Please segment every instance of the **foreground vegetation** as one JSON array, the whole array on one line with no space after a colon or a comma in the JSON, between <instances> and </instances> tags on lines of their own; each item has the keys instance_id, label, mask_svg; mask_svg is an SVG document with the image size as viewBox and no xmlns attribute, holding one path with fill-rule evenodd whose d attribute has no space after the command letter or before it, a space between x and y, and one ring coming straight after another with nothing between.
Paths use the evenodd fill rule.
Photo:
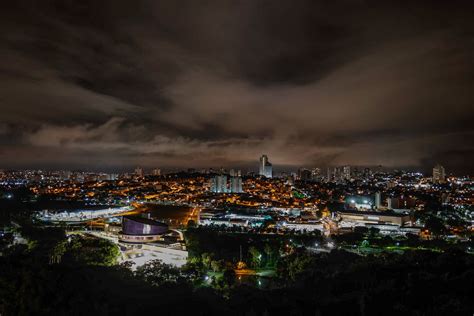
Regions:
<instances>
[{"instance_id":1,"label":"foreground vegetation","mask_svg":"<svg viewBox=\"0 0 474 316\"><path fill-rule=\"evenodd\" d=\"M3 254L0 258L0 315L140 315L144 313L208 315L384 315L471 315L474 308L474 257L457 249L448 249L443 252L421 251L407 251L402 254L391 253L363 256L340 250L322 254L312 254L299 247L292 247L291 251L279 252L287 241L264 237L247 236L248 241L245 245L238 237L230 236L234 241L216 239L212 232L196 230L189 232L195 235L190 239L192 256L188 265L179 269L154 261L133 271L126 265L114 265L115 247L108 242L84 237L67 238L60 229L41 229L29 226L23 233L28 237L29 243L2 249ZM226 264L240 258L240 244L244 250L243 260L254 269L272 268L275 272L273 285L266 288L238 284L233 268ZM213 252L214 247L219 248L222 241L237 247L231 251ZM206 277L214 268L220 272L218 280L209 283Z\"/></svg>"}]
</instances>

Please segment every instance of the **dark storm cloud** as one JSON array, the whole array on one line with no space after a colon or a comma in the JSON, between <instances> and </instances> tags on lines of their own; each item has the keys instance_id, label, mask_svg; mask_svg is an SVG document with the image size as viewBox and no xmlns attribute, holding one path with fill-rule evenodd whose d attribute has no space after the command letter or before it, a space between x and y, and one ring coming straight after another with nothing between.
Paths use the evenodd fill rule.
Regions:
<instances>
[{"instance_id":1,"label":"dark storm cloud","mask_svg":"<svg viewBox=\"0 0 474 316\"><path fill-rule=\"evenodd\" d=\"M1 159L6 166L67 166L89 168L144 166L196 166L249 165L262 153L267 153L275 164L284 166L344 164L423 167L436 161L449 165L449 161L456 161L456 171L471 172L473 127L474 39L471 4L467 1L365 1L359 0L323 1L120 1L75 0L71 1L11 1L0 14L2 30L0 52Z\"/></svg>"}]
</instances>

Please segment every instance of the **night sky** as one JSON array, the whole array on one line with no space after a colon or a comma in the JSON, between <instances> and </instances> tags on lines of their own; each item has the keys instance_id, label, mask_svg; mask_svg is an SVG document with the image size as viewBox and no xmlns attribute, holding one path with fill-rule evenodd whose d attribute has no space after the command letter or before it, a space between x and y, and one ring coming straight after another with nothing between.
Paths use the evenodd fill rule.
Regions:
<instances>
[{"instance_id":1,"label":"night sky","mask_svg":"<svg viewBox=\"0 0 474 316\"><path fill-rule=\"evenodd\" d=\"M79 168L93 170L121 170L140 165L146 168L256 167L259 156L265 152L277 169L350 164L363 166L408 167L427 171L437 162L443 164L449 173L474 173L474 18L472 1L438 0L383 1L379 0L236 1L82 0L33 1L5 0L0 10L0 168Z\"/></svg>"}]
</instances>

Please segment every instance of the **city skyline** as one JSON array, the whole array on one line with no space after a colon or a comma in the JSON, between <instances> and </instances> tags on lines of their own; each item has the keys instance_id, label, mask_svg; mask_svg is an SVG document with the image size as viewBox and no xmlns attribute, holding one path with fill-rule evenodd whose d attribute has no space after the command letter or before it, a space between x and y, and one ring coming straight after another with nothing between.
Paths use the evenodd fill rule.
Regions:
<instances>
[{"instance_id":1,"label":"city skyline","mask_svg":"<svg viewBox=\"0 0 474 316\"><path fill-rule=\"evenodd\" d=\"M94 168L13 168L6 168L0 169L0 171L23 172L29 171L33 172L37 171L46 172L73 172L105 174L137 174L137 168L142 169L142 175L148 175L157 176L183 172L188 173L192 172L203 173L213 172L218 174L223 172L227 174L231 173L233 169L238 169L244 175L259 175L259 170L260 164L254 165L232 166L227 167L221 166L217 166L197 168L191 166L187 167L180 167L158 168L154 166L145 167L139 166L119 168L102 168L98 167ZM396 172L420 173L427 177L431 176L433 172L433 168L440 164L434 166L426 166L423 168L389 168L381 166L365 166L343 165L317 166L276 166L273 170L273 176L278 177L282 175L292 174L297 175L302 171L313 171L317 169L320 172L328 173L328 170L334 173L334 169L340 169L342 174L344 167L349 167L353 170L361 172L365 170L369 170L373 172L391 173ZM471 175L467 173L454 173L448 170L445 175L446 177L451 176L463 176L470 177Z\"/></svg>"}]
</instances>

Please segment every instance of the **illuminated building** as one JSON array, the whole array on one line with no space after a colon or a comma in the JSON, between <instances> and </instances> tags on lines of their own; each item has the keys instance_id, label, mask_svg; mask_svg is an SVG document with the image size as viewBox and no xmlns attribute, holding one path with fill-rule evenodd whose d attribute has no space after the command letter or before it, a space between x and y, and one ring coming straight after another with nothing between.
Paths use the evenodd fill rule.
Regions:
<instances>
[{"instance_id":1,"label":"illuminated building","mask_svg":"<svg viewBox=\"0 0 474 316\"><path fill-rule=\"evenodd\" d=\"M352 211L347 210L343 211L338 211L338 216L344 221L371 224L390 224L395 225L402 226L406 223L411 221L410 215L406 214L400 214L392 212L387 211L387 212L359 211Z\"/></svg>"},{"instance_id":2,"label":"illuminated building","mask_svg":"<svg viewBox=\"0 0 474 316\"><path fill-rule=\"evenodd\" d=\"M234 176L230 178L230 189L231 193L241 193L243 192L242 187L242 178L237 176Z\"/></svg>"},{"instance_id":3,"label":"illuminated building","mask_svg":"<svg viewBox=\"0 0 474 316\"><path fill-rule=\"evenodd\" d=\"M259 175L262 176L269 178L272 178L273 174L272 168L272 164L269 161L267 156L266 155L262 155L260 158L259 171Z\"/></svg>"},{"instance_id":4,"label":"illuminated building","mask_svg":"<svg viewBox=\"0 0 474 316\"><path fill-rule=\"evenodd\" d=\"M116 181L119 177L119 175L115 173L111 174L108 175L108 180L111 181Z\"/></svg>"},{"instance_id":5,"label":"illuminated building","mask_svg":"<svg viewBox=\"0 0 474 316\"><path fill-rule=\"evenodd\" d=\"M155 176L161 176L161 169L155 168L154 170L153 168L152 175Z\"/></svg>"},{"instance_id":6,"label":"illuminated building","mask_svg":"<svg viewBox=\"0 0 474 316\"><path fill-rule=\"evenodd\" d=\"M122 220L122 230L119 234L119 240L123 242L136 243L140 243L153 242L162 239L162 235L168 232L169 228L166 224L151 219L135 216L125 216Z\"/></svg>"},{"instance_id":7,"label":"illuminated building","mask_svg":"<svg viewBox=\"0 0 474 316\"><path fill-rule=\"evenodd\" d=\"M344 166L342 172L342 177L346 180L350 180L351 178L351 167L349 166Z\"/></svg>"},{"instance_id":8,"label":"illuminated building","mask_svg":"<svg viewBox=\"0 0 474 316\"><path fill-rule=\"evenodd\" d=\"M344 167L340 167L328 168L327 171L327 182L334 182L339 183L344 182L351 179L351 173L350 166L346 166Z\"/></svg>"},{"instance_id":9,"label":"illuminated building","mask_svg":"<svg viewBox=\"0 0 474 316\"><path fill-rule=\"evenodd\" d=\"M437 164L433 169L433 174L432 179L434 183L444 183L446 179L446 176L444 167L439 164Z\"/></svg>"},{"instance_id":10,"label":"illuminated building","mask_svg":"<svg viewBox=\"0 0 474 316\"><path fill-rule=\"evenodd\" d=\"M333 178L333 176L332 171L330 167L328 167L327 170L327 176L326 178L327 182L332 182Z\"/></svg>"},{"instance_id":11,"label":"illuminated building","mask_svg":"<svg viewBox=\"0 0 474 316\"><path fill-rule=\"evenodd\" d=\"M283 221L277 225L288 230L303 231L312 231L319 230L320 232L324 231L324 226L321 221L313 222L291 222Z\"/></svg>"},{"instance_id":12,"label":"illuminated building","mask_svg":"<svg viewBox=\"0 0 474 316\"><path fill-rule=\"evenodd\" d=\"M371 210L373 206L372 200L370 197L362 196L351 196L346 199L346 203L350 205L352 208L356 208L358 210Z\"/></svg>"},{"instance_id":13,"label":"illuminated building","mask_svg":"<svg viewBox=\"0 0 474 316\"><path fill-rule=\"evenodd\" d=\"M232 169L229 171L229 175L232 177L240 177L241 175L241 170L236 170Z\"/></svg>"},{"instance_id":14,"label":"illuminated building","mask_svg":"<svg viewBox=\"0 0 474 316\"><path fill-rule=\"evenodd\" d=\"M320 180L321 173L321 169L319 168L313 168L311 171L311 176L313 180Z\"/></svg>"},{"instance_id":15,"label":"illuminated building","mask_svg":"<svg viewBox=\"0 0 474 316\"><path fill-rule=\"evenodd\" d=\"M381 192L376 192L375 195L375 207L376 209L380 209L381 207Z\"/></svg>"},{"instance_id":16,"label":"illuminated building","mask_svg":"<svg viewBox=\"0 0 474 316\"><path fill-rule=\"evenodd\" d=\"M209 219L203 220L199 223L204 226L217 226L236 227L240 226L243 227L248 227L249 225L249 221L241 219L227 218L220 218L216 219Z\"/></svg>"},{"instance_id":17,"label":"illuminated building","mask_svg":"<svg viewBox=\"0 0 474 316\"><path fill-rule=\"evenodd\" d=\"M141 177L143 177L144 173L142 168L141 167L137 167L134 172L136 176Z\"/></svg>"},{"instance_id":18,"label":"illuminated building","mask_svg":"<svg viewBox=\"0 0 474 316\"><path fill-rule=\"evenodd\" d=\"M225 175L217 175L212 179L211 190L214 193L228 193L227 178L227 176Z\"/></svg>"},{"instance_id":19,"label":"illuminated building","mask_svg":"<svg viewBox=\"0 0 474 316\"><path fill-rule=\"evenodd\" d=\"M388 199L387 197L387 208L390 210L394 209L398 209L400 206L400 202L398 198L389 197Z\"/></svg>"},{"instance_id":20,"label":"illuminated building","mask_svg":"<svg viewBox=\"0 0 474 316\"><path fill-rule=\"evenodd\" d=\"M210 225L215 226L221 226L223 225L229 227L237 226L248 227L258 227L262 226L265 221L272 217L259 215L251 216L232 214L221 215L217 215L209 217L205 219L200 219L200 224L206 226Z\"/></svg>"},{"instance_id":21,"label":"illuminated building","mask_svg":"<svg viewBox=\"0 0 474 316\"><path fill-rule=\"evenodd\" d=\"M61 172L60 176L61 180L69 180L71 177L72 173L69 171L61 171Z\"/></svg>"},{"instance_id":22,"label":"illuminated building","mask_svg":"<svg viewBox=\"0 0 474 316\"><path fill-rule=\"evenodd\" d=\"M298 178L303 181L307 181L312 180L312 172L309 170L304 168L300 168L298 171Z\"/></svg>"}]
</instances>

